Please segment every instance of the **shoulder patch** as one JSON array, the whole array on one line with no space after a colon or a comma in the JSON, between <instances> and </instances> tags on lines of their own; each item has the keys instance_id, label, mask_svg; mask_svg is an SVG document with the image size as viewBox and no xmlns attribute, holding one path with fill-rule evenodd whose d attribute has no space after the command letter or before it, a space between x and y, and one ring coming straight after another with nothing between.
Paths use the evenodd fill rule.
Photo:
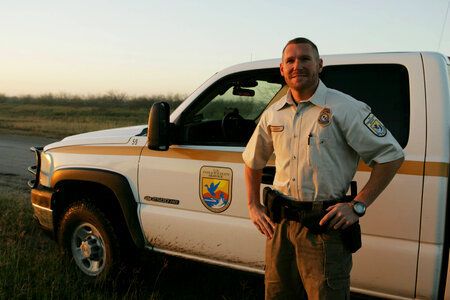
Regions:
<instances>
[{"instance_id":1,"label":"shoulder patch","mask_svg":"<svg viewBox=\"0 0 450 300\"><path fill-rule=\"evenodd\" d=\"M375 117L371 112L364 120L364 123L369 130L377 136L380 137L384 137L387 133L386 127L382 124L382 122Z\"/></svg>"}]
</instances>

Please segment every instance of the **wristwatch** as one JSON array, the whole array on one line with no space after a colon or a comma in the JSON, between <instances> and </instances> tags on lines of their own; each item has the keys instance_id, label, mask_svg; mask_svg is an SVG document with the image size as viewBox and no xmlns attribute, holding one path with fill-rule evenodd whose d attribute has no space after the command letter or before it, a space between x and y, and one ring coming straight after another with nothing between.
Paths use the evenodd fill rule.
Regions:
<instances>
[{"instance_id":1,"label":"wristwatch","mask_svg":"<svg viewBox=\"0 0 450 300\"><path fill-rule=\"evenodd\" d=\"M351 203L352 204L354 213L359 217L365 216L364 215L366 211L366 205L362 202L353 200Z\"/></svg>"}]
</instances>

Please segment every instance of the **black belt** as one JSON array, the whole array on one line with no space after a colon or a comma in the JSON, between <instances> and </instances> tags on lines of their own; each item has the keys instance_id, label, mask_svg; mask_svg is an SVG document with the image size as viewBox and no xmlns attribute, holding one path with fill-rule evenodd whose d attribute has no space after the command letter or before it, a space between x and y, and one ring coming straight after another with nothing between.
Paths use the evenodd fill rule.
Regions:
<instances>
[{"instance_id":1,"label":"black belt","mask_svg":"<svg viewBox=\"0 0 450 300\"><path fill-rule=\"evenodd\" d=\"M266 213L274 223L279 223L284 219L300 222L313 234L321 234L327 232L328 228L327 224L318 225L327 212L325 210L329 207L338 203L352 201L355 197L357 192L356 187L356 182L351 182L351 196L346 196L341 199L324 201L302 202L296 201L269 187L265 187L263 191L263 197ZM359 223L358 221L349 227L341 230L344 244L350 252L355 253L361 246L361 231Z\"/></svg>"},{"instance_id":2,"label":"black belt","mask_svg":"<svg viewBox=\"0 0 450 300\"><path fill-rule=\"evenodd\" d=\"M307 216L313 214L322 212L329 207L341 202L342 201L336 200L330 200L326 201L301 202L299 201L291 202L289 206L281 205L280 212L280 217L290 220L300 222Z\"/></svg>"},{"instance_id":3,"label":"black belt","mask_svg":"<svg viewBox=\"0 0 450 300\"><path fill-rule=\"evenodd\" d=\"M325 210L329 207L341 202L345 202L341 200L314 201L293 201L287 198L285 199L290 202L288 206L286 203L281 203L282 207L287 207L292 208L298 210ZM281 198L284 196L280 196Z\"/></svg>"},{"instance_id":4,"label":"black belt","mask_svg":"<svg viewBox=\"0 0 450 300\"><path fill-rule=\"evenodd\" d=\"M322 214L327 208L338 203L351 201L353 196L346 196L341 199L335 199L323 201L297 201L279 192L268 187L265 187L263 196L266 209L266 213L274 223L279 223L283 218L296 221L300 221L306 217L304 216L320 213Z\"/></svg>"}]
</instances>

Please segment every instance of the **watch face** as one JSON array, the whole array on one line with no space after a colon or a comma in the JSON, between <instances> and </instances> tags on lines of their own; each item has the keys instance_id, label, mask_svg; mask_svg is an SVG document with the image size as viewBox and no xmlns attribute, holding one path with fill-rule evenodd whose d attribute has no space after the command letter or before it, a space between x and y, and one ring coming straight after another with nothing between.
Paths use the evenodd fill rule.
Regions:
<instances>
[{"instance_id":1,"label":"watch face","mask_svg":"<svg viewBox=\"0 0 450 300\"><path fill-rule=\"evenodd\" d=\"M354 205L354 210L357 215L360 216L364 215L366 208L364 204L360 202L355 202Z\"/></svg>"}]
</instances>

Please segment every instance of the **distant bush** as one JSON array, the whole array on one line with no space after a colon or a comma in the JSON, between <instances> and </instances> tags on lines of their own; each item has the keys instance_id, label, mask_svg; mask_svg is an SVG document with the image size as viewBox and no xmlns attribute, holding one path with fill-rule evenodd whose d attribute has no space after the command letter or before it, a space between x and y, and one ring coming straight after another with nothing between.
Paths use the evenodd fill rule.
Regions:
<instances>
[{"instance_id":1,"label":"distant bush","mask_svg":"<svg viewBox=\"0 0 450 300\"><path fill-rule=\"evenodd\" d=\"M102 95L92 95L82 96L63 93L55 94L50 93L34 96L36 95L8 96L4 94L0 94L0 103L27 104L35 104L51 106L86 106L109 107L124 107L132 109L150 108L153 103L161 101L169 102L171 109L175 109L178 105L182 103L186 97L186 95L177 94L142 96L130 96L126 94L113 91L107 93Z\"/></svg>"}]
</instances>

